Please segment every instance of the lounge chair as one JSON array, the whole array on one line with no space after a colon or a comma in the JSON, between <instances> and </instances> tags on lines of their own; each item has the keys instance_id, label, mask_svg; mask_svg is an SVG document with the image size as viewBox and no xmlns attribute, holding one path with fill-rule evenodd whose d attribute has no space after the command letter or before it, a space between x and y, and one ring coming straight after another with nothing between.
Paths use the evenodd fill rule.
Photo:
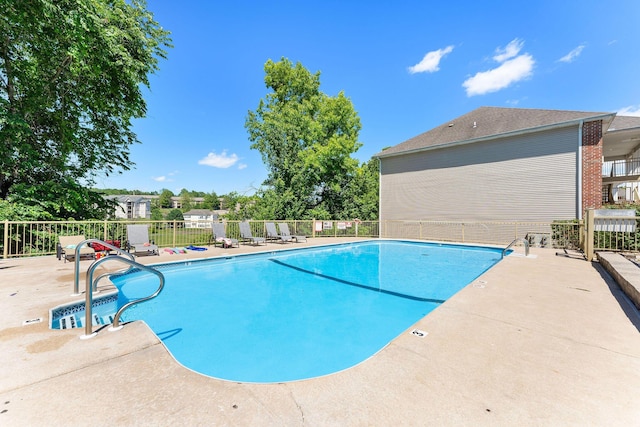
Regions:
<instances>
[{"instance_id":1,"label":"lounge chair","mask_svg":"<svg viewBox=\"0 0 640 427\"><path fill-rule=\"evenodd\" d=\"M266 222L265 224L267 236L267 240L274 240L283 243L292 241L292 237L279 234L277 231L275 223L271 222Z\"/></svg>"},{"instance_id":2,"label":"lounge chair","mask_svg":"<svg viewBox=\"0 0 640 427\"><path fill-rule=\"evenodd\" d=\"M225 224L221 222L212 222L213 239L214 247L216 246L216 243L222 243L222 247L225 248L234 246L239 247L239 242L237 239L231 238L226 237Z\"/></svg>"},{"instance_id":3,"label":"lounge chair","mask_svg":"<svg viewBox=\"0 0 640 427\"><path fill-rule=\"evenodd\" d=\"M78 235L76 236L59 236L59 241L56 248L56 252L58 260L62 259L71 261L75 259L77 245L83 241L86 240L84 235ZM88 245L83 245L80 249L80 258L84 257L91 259L95 259L95 250Z\"/></svg>"},{"instance_id":4,"label":"lounge chair","mask_svg":"<svg viewBox=\"0 0 640 427\"><path fill-rule=\"evenodd\" d=\"M266 243L266 239L262 237L254 237L251 232L250 224L245 221L239 224L241 240L245 241L249 241L255 245L259 245L261 241Z\"/></svg>"},{"instance_id":5,"label":"lounge chair","mask_svg":"<svg viewBox=\"0 0 640 427\"><path fill-rule=\"evenodd\" d=\"M148 225L127 225L127 247L130 253L133 248L134 255L159 255L158 245L153 244L155 243L149 240Z\"/></svg>"},{"instance_id":6,"label":"lounge chair","mask_svg":"<svg viewBox=\"0 0 640 427\"><path fill-rule=\"evenodd\" d=\"M307 239L306 236L302 235L291 235L289 228L287 223L279 223L278 225L280 232L281 236L289 236L294 240L297 242L305 241L306 243Z\"/></svg>"}]
</instances>

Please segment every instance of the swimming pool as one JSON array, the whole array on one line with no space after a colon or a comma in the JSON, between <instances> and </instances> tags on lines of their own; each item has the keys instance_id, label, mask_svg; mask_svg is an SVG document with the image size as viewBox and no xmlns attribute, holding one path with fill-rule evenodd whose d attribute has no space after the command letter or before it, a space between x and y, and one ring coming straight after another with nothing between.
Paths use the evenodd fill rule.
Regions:
<instances>
[{"instance_id":1,"label":"swimming pool","mask_svg":"<svg viewBox=\"0 0 640 427\"><path fill-rule=\"evenodd\" d=\"M165 289L156 299L134 306L123 313L123 320L144 320L164 343L176 360L186 367L205 375L232 381L266 383L292 381L322 376L349 368L372 356L408 328L500 260L502 249L399 241L373 241L366 242L246 255L158 266L166 278ZM118 305L149 294L157 288L157 280L144 273L131 273L112 279L119 290Z\"/></svg>"}]
</instances>

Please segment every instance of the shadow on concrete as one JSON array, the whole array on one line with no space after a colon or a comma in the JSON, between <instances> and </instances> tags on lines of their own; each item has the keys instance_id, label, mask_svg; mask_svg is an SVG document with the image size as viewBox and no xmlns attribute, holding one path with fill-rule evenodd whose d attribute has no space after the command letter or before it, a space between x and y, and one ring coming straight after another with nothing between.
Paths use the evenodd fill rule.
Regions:
<instances>
[{"instance_id":1,"label":"shadow on concrete","mask_svg":"<svg viewBox=\"0 0 640 427\"><path fill-rule=\"evenodd\" d=\"M611 275L607 272L603 266L596 262L592 262L592 266L596 269L610 289L611 293L617 301L625 314L640 333L640 312L626 295Z\"/></svg>"}]
</instances>

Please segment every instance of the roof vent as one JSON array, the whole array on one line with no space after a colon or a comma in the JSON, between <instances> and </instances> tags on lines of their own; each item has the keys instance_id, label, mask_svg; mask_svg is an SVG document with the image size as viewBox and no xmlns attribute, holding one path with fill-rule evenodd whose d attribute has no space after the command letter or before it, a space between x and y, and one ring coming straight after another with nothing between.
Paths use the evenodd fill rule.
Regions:
<instances>
[{"instance_id":1,"label":"roof vent","mask_svg":"<svg viewBox=\"0 0 640 427\"><path fill-rule=\"evenodd\" d=\"M473 128L474 128L478 127L476 125L476 123L474 120L473 124Z\"/></svg>"},{"instance_id":2,"label":"roof vent","mask_svg":"<svg viewBox=\"0 0 640 427\"><path fill-rule=\"evenodd\" d=\"M453 125L455 124L451 123L447 126L449 127L453 127Z\"/></svg>"}]
</instances>

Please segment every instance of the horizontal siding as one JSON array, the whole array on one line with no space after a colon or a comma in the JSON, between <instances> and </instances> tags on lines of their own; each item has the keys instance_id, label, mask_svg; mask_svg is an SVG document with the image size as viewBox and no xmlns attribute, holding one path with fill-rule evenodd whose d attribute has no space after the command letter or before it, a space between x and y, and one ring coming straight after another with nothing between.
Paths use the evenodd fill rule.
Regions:
<instances>
[{"instance_id":1,"label":"horizontal siding","mask_svg":"<svg viewBox=\"0 0 640 427\"><path fill-rule=\"evenodd\" d=\"M547 221L576 218L577 178L576 171L577 159L578 131L577 126L490 141L486 141L381 159L381 220L403 219L464 220Z\"/></svg>"}]
</instances>

